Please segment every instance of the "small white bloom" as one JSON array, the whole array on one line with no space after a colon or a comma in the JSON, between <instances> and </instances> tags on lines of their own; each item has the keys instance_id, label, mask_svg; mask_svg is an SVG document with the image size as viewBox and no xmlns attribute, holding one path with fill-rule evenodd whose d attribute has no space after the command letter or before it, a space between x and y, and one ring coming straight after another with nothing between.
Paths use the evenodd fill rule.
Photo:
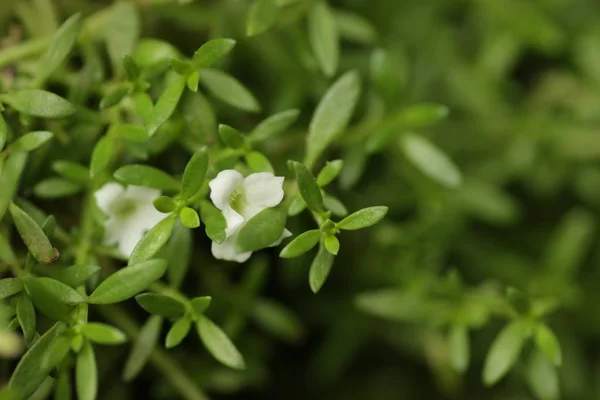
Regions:
<instances>
[{"instance_id":1,"label":"small white bloom","mask_svg":"<svg viewBox=\"0 0 600 400\"><path fill-rule=\"evenodd\" d=\"M251 256L252 252L239 252L236 245L238 233L241 228L246 222L264 209L277 206L282 200L284 196L283 185L284 177L278 177L269 172L254 173L245 178L237 170L223 170L208 184L211 190L210 197L214 204L223 214L227 223L226 232L226 238L221 244L213 242L211 248L214 258L243 263ZM285 238L291 236L289 230L285 229L281 236L272 246L276 246Z\"/></svg>"},{"instance_id":2,"label":"small white bloom","mask_svg":"<svg viewBox=\"0 0 600 400\"><path fill-rule=\"evenodd\" d=\"M162 194L159 190L137 186L129 186L125 188L121 185L116 183L108 183L94 193L97 205L108 218L105 223L105 229L104 244L109 245L117 244L122 255L128 258L145 233L168 215L161 213L155 209L151 202Z\"/></svg>"}]
</instances>

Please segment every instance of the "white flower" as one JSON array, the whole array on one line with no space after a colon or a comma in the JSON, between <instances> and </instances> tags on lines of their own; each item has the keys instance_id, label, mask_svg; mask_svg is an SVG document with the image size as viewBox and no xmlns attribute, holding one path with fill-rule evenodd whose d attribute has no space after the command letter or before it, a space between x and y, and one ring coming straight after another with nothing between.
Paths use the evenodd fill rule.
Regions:
<instances>
[{"instance_id":1,"label":"white flower","mask_svg":"<svg viewBox=\"0 0 600 400\"><path fill-rule=\"evenodd\" d=\"M211 190L210 197L215 206L222 212L227 223L226 232L226 238L221 244L213 242L211 248L214 258L243 263L251 256L252 252L240 252L236 245L238 233L241 228L246 222L264 209L277 206L282 200L284 196L283 185L284 177L278 177L269 172L254 173L245 178L242 174L234 170L224 170L219 173L209 184ZM285 238L292 234L285 228L281 236L272 246L276 246Z\"/></svg>"},{"instance_id":2,"label":"white flower","mask_svg":"<svg viewBox=\"0 0 600 400\"><path fill-rule=\"evenodd\" d=\"M162 194L159 190L136 186L129 186L125 189L122 185L115 183L108 183L94 193L97 205L108 218L105 223L104 244L113 245L118 243L118 247L123 256L129 258L135 247L145 233L168 215L161 213L154 208L152 202Z\"/></svg>"}]
</instances>

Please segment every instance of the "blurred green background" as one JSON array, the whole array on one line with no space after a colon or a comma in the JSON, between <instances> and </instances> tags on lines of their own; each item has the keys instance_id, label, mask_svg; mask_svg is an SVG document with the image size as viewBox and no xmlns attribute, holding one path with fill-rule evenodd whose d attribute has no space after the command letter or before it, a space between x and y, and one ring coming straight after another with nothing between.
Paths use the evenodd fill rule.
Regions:
<instances>
[{"instance_id":1,"label":"blurred green background","mask_svg":"<svg viewBox=\"0 0 600 400\"><path fill-rule=\"evenodd\" d=\"M344 158L346 168L330 190L351 210L379 204L391 207L386 219L373 228L341 235L341 250L328 281L318 295L310 293L306 277L312 254L291 260L277 259L277 251L265 250L242 266L216 262L209 253L210 242L201 231L195 234L195 251L184 292L214 296L210 314L235 340L250 366L243 374L216 365L193 336L169 353L216 399L503 399L580 400L600 399L599 249L596 236L600 207L600 2L593 0L331 0L341 44L339 73L357 68L363 81L362 95L350 127L328 152L328 159ZM312 0L282 1L274 26L258 37L245 37L250 0L197 1L181 4L167 0L136 0L142 38L165 39L188 57L207 39L230 36L238 41L236 48L220 66L243 82L260 100L264 110L257 116L234 110L211 98L218 122L249 130L266 115L291 108L302 109L301 120L289 134L262 145L279 174L286 174L285 160L302 158L308 122L319 99L334 79L323 75L315 59L307 31L307 16ZM555 371L535 363L533 346L529 341L512 371L499 383L488 389L481 381L483 363L495 336L513 315L514 298L505 294L508 287L518 288L527 301L555 301L554 308L544 319L560 339L564 363L556 371L559 389L553 390ZM6 47L53 32L59 22L77 11L88 15L114 7L111 2L95 0L1 1L0 28ZM170 399L178 396L150 365L134 383L121 383L120 370L128 349L124 346L99 353L101 399L149 398ZM415 166L400 143L408 132L426 138L450 158L462 174L461 184L454 185ZM184 118L179 130L201 132L192 139L181 137L155 161L163 165L180 165L183 152L199 142L216 140L214 122L200 127ZM447 118L430 122L397 123L397 114L417 104L440 104L450 110ZM467 327L470 350L468 368L461 374L453 365L452 328ZM313 228L309 217L291 218L288 226L295 234ZM64 204L37 202L64 219L69 212ZM132 303L128 307L141 324L147 315ZM8 376L14 364L1 362L0 376ZM115 27L107 34L117 40L128 31ZM77 71L86 60L73 59L72 68Z\"/></svg>"}]
</instances>

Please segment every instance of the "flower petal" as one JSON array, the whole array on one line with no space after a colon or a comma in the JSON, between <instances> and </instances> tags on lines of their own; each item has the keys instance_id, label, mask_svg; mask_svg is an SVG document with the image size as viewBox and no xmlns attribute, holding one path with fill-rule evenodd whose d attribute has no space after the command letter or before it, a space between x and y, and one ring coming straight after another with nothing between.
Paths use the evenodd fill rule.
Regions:
<instances>
[{"instance_id":1,"label":"flower petal","mask_svg":"<svg viewBox=\"0 0 600 400\"><path fill-rule=\"evenodd\" d=\"M245 178L243 182L244 194L245 203L249 206L266 208L276 206L283 200L284 194L283 187L284 177L274 176L272 173L266 172L252 174Z\"/></svg>"},{"instance_id":2,"label":"flower petal","mask_svg":"<svg viewBox=\"0 0 600 400\"><path fill-rule=\"evenodd\" d=\"M122 196L125 190L123 186L119 184L112 182L108 182L104 186L94 193L95 200L98 206L103 213L110 216L112 207L117 199Z\"/></svg>"},{"instance_id":3,"label":"flower petal","mask_svg":"<svg viewBox=\"0 0 600 400\"><path fill-rule=\"evenodd\" d=\"M121 233L124 228L123 220L116 218L110 218L105 222L104 231L104 244L111 246L115 244L120 241L121 237Z\"/></svg>"},{"instance_id":4,"label":"flower petal","mask_svg":"<svg viewBox=\"0 0 600 400\"><path fill-rule=\"evenodd\" d=\"M227 223L227 226L225 231L226 237L230 237L232 235L240 228L244 221L244 218L234 210L228 205L223 209L222 213Z\"/></svg>"},{"instance_id":5,"label":"flower petal","mask_svg":"<svg viewBox=\"0 0 600 400\"><path fill-rule=\"evenodd\" d=\"M285 228L281 235L273 244L269 245L269 247L274 247L279 245L284 239L289 237L293 235L292 234L287 228Z\"/></svg>"},{"instance_id":6,"label":"flower petal","mask_svg":"<svg viewBox=\"0 0 600 400\"><path fill-rule=\"evenodd\" d=\"M208 183L211 190L210 197L213 203L218 209L223 210L228 206L228 200L231 193L244 179L241 173L232 169L219 172L215 178Z\"/></svg>"},{"instance_id":7,"label":"flower petal","mask_svg":"<svg viewBox=\"0 0 600 400\"><path fill-rule=\"evenodd\" d=\"M161 191L156 189L139 186L130 185L126 187L125 196L128 198L136 201L142 204L152 204L153 200L157 198L161 195Z\"/></svg>"},{"instance_id":8,"label":"flower petal","mask_svg":"<svg viewBox=\"0 0 600 400\"><path fill-rule=\"evenodd\" d=\"M235 261L239 263L242 263L248 260L252 254L252 252L239 252L236 245L237 239L237 234L234 234L221 243L212 242L211 251L214 257L218 259L230 261Z\"/></svg>"}]
</instances>

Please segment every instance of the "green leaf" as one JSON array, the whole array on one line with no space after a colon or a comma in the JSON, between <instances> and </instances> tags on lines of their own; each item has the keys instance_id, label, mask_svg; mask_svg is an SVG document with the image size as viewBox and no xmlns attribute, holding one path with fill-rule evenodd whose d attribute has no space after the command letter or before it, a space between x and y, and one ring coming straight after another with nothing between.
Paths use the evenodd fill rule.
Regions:
<instances>
[{"instance_id":1,"label":"green leaf","mask_svg":"<svg viewBox=\"0 0 600 400\"><path fill-rule=\"evenodd\" d=\"M188 76L187 77L186 84L189 90L193 92L197 92L200 78L200 74L198 71L194 71Z\"/></svg>"},{"instance_id":2,"label":"green leaf","mask_svg":"<svg viewBox=\"0 0 600 400\"><path fill-rule=\"evenodd\" d=\"M173 325L169 331L166 337L165 346L168 349L172 348L180 344L183 340L188 334L191 328L191 320L187 317L182 317L177 320Z\"/></svg>"},{"instance_id":3,"label":"green leaf","mask_svg":"<svg viewBox=\"0 0 600 400\"><path fill-rule=\"evenodd\" d=\"M5 162L3 171L0 171L0 186L3 190L0 193L0 220L3 218L11 202L27 160L27 153L16 153L18 154L9 155Z\"/></svg>"},{"instance_id":4,"label":"green leaf","mask_svg":"<svg viewBox=\"0 0 600 400\"><path fill-rule=\"evenodd\" d=\"M19 324L21 327L26 342L30 343L34 337L36 333L36 316L34 307L30 298L26 293L21 294L17 303L16 309L16 313Z\"/></svg>"},{"instance_id":5,"label":"green leaf","mask_svg":"<svg viewBox=\"0 0 600 400\"><path fill-rule=\"evenodd\" d=\"M217 124L215 112L211 104L202 93L198 92L195 93L187 92L184 97L182 103L182 112L184 120L190 136L198 140L202 143L207 143L214 140L217 130Z\"/></svg>"},{"instance_id":6,"label":"green leaf","mask_svg":"<svg viewBox=\"0 0 600 400\"><path fill-rule=\"evenodd\" d=\"M562 363L562 353L559 341L558 340L550 328L544 324L541 323L537 325L535 330L534 339L537 347L540 351L550 362L556 366L560 366Z\"/></svg>"},{"instance_id":7,"label":"green leaf","mask_svg":"<svg viewBox=\"0 0 600 400\"><path fill-rule=\"evenodd\" d=\"M322 98L316 109L309 126L309 133L307 137L307 147L306 164L311 167L323 152L346 128L349 122L359 98L361 86L359 75L357 71L349 71L335 81Z\"/></svg>"},{"instance_id":8,"label":"green leaf","mask_svg":"<svg viewBox=\"0 0 600 400\"><path fill-rule=\"evenodd\" d=\"M407 107L399 114L396 121L403 125L405 127L412 128L416 128L428 126L440 121L448 116L449 110L446 106L432 103L422 103Z\"/></svg>"},{"instance_id":9,"label":"green leaf","mask_svg":"<svg viewBox=\"0 0 600 400\"><path fill-rule=\"evenodd\" d=\"M204 69L200 75L200 81L212 95L226 103L241 110L251 112L260 112L260 105L254 96L236 79L227 73L213 69Z\"/></svg>"},{"instance_id":10,"label":"green leaf","mask_svg":"<svg viewBox=\"0 0 600 400\"><path fill-rule=\"evenodd\" d=\"M154 107L153 101L149 95L145 93L138 92L133 94L132 97L136 113L138 114L145 124L149 123L152 115L152 111ZM148 133L144 127L144 137L148 140Z\"/></svg>"},{"instance_id":11,"label":"green leaf","mask_svg":"<svg viewBox=\"0 0 600 400\"><path fill-rule=\"evenodd\" d=\"M48 278L36 278L28 276L23 279L26 288L36 308L44 314L53 319L63 321L69 321L71 317L71 313L73 309L72 305L84 302L86 300L73 289L66 285L58 281Z\"/></svg>"},{"instance_id":12,"label":"green leaf","mask_svg":"<svg viewBox=\"0 0 600 400\"><path fill-rule=\"evenodd\" d=\"M180 212L179 217L181 222L187 227L191 229L196 228L200 226L200 219L197 213L194 209L188 207L184 207Z\"/></svg>"},{"instance_id":13,"label":"green leaf","mask_svg":"<svg viewBox=\"0 0 600 400\"><path fill-rule=\"evenodd\" d=\"M112 326L101 323L91 322L80 326L82 334L93 342L108 345L112 345L121 344L127 341L126 335L120 330Z\"/></svg>"},{"instance_id":14,"label":"green leaf","mask_svg":"<svg viewBox=\"0 0 600 400\"><path fill-rule=\"evenodd\" d=\"M221 138L223 142L226 146L234 149L238 149L244 147L244 138L240 132L233 128L229 126L221 123L218 127L218 131Z\"/></svg>"},{"instance_id":15,"label":"green leaf","mask_svg":"<svg viewBox=\"0 0 600 400\"><path fill-rule=\"evenodd\" d=\"M92 400L96 399L98 384L97 369L94 351L89 341L85 341L77 357L75 367L77 399L82 400Z\"/></svg>"},{"instance_id":16,"label":"green leaf","mask_svg":"<svg viewBox=\"0 0 600 400\"><path fill-rule=\"evenodd\" d=\"M247 137L247 140L251 143L261 142L267 139L272 138L282 133L292 125L298 118L301 111L297 109L292 109L283 111L273 115L265 119L258 124Z\"/></svg>"},{"instance_id":17,"label":"green leaf","mask_svg":"<svg viewBox=\"0 0 600 400\"><path fill-rule=\"evenodd\" d=\"M81 26L81 14L77 13L66 20L56 32L53 37L50 45L37 61L34 73L35 78L35 82L39 85L45 81L49 77L63 64L71 52L76 42Z\"/></svg>"},{"instance_id":18,"label":"green leaf","mask_svg":"<svg viewBox=\"0 0 600 400\"><path fill-rule=\"evenodd\" d=\"M259 152L255 151L252 151L245 154L245 158L246 162L252 171L257 172L269 172L274 173L274 169L266 156Z\"/></svg>"},{"instance_id":19,"label":"green leaf","mask_svg":"<svg viewBox=\"0 0 600 400\"><path fill-rule=\"evenodd\" d=\"M71 196L83 190L83 186L64 179L56 177L52 177L39 182L34 186L33 191L37 197L49 199L56 199Z\"/></svg>"},{"instance_id":20,"label":"green leaf","mask_svg":"<svg viewBox=\"0 0 600 400\"><path fill-rule=\"evenodd\" d=\"M185 305L171 296L151 293L143 293L135 297L138 304L145 310L150 313L165 317L180 317L185 311Z\"/></svg>"},{"instance_id":21,"label":"green leaf","mask_svg":"<svg viewBox=\"0 0 600 400\"><path fill-rule=\"evenodd\" d=\"M368 45L373 45L377 40L377 31L371 23L359 14L347 11L334 10L334 15L337 28L341 37L348 40L361 44Z\"/></svg>"},{"instance_id":22,"label":"green leaf","mask_svg":"<svg viewBox=\"0 0 600 400\"><path fill-rule=\"evenodd\" d=\"M65 358L69 351L71 347L71 341L69 337L65 336L59 336L52 342L47 351L41 363L41 366L46 369L51 369L55 367Z\"/></svg>"},{"instance_id":23,"label":"green leaf","mask_svg":"<svg viewBox=\"0 0 600 400\"><path fill-rule=\"evenodd\" d=\"M269 333L287 342L294 344L300 343L304 337L306 333L301 319L290 310L281 304L269 300L261 299L256 300L252 309L252 317L257 324Z\"/></svg>"},{"instance_id":24,"label":"green leaf","mask_svg":"<svg viewBox=\"0 0 600 400\"><path fill-rule=\"evenodd\" d=\"M339 217L344 217L348 215L348 211L344 205L341 201L334 197L324 192L323 197L323 203L326 209L330 211L335 215Z\"/></svg>"},{"instance_id":25,"label":"green leaf","mask_svg":"<svg viewBox=\"0 0 600 400\"><path fill-rule=\"evenodd\" d=\"M180 187L179 181L161 170L154 167L144 165L135 164L124 166L115 171L114 176L117 180L129 185L143 186L157 189L165 191L178 191Z\"/></svg>"},{"instance_id":26,"label":"green leaf","mask_svg":"<svg viewBox=\"0 0 600 400\"><path fill-rule=\"evenodd\" d=\"M125 54L122 61L123 67L128 81L132 82L139 78L140 74L140 69L135 60L129 54Z\"/></svg>"},{"instance_id":27,"label":"green leaf","mask_svg":"<svg viewBox=\"0 0 600 400\"><path fill-rule=\"evenodd\" d=\"M329 275L335 256L327 251L323 243L321 243L317 254L311 264L309 274L309 283L312 291L316 294L322 287Z\"/></svg>"},{"instance_id":28,"label":"green leaf","mask_svg":"<svg viewBox=\"0 0 600 400\"><path fill-rule=\"evenodd\" d=\"M141 23L137 4L130 2L117 2L107 11L110 11L109 17L101 32L106 44L107 51L113 68L113 72L117 74L121 72L120 66L125 55L132 54L136 48L140 34L141 28Z\"/></svg>"},{"instance_id":29,"label":"green leaf","mask_svg":"<svg viewBox=\"0 0 600 400\"><path fill-rule=\"evenodd\" d=\"M93 150L90 163L90 176L93 177L104 171L108 166L113 156L116 152L115 142L112 137L108 136L104 136L97 142Z\"/></svg>"},{"instance_id":30,"label":"green leaf","mask_svg":"<svg viewBox=\"0 0 600 400\"><path fill-rule=\"evenodd\" d=\"M300 194L310 209L316 212L325 212L321 191L314 177L305 165L294 161L294 169L299 189Z\"/></svg>"},{"instance_id":31,"label":"green leaf","mask_svg":"<svg viewBox=\"0 0 600 400\"><path fill-rule=\"evenodd\" d=\"M450 328L448 340L450 363L454 370L460 373L462 373L466 371L468 367L470 354L468 332L466 326L458 324L454 324Z\"/></svg>"},{"instance_id":32,"label":"green leaf","mask_svg":"<svg viewBox=\"0 0 600 400\"><path fill-rule=\"evenodd\" d=\"M326 236L325 236L323 241L324 245L328 252L335 256L336 254L337 256L340 248L340 244L339 241L335 235L328 235Z\"/></svg>"},{"instance_id":33,"label":"green leaf","mask_svg":"<svg viewBox=\"0 0 600 400\"><path fill-rule=\"evenodd\" d=\"M208 167L208 155L206 149L202 148L194 153L190 160L186 165L182 179L180 195L185 200L189 200L197 194L203 185Z\"/></svg>"},{"instance_id":34,"label":"green leaf","mask_svg":"<svg viewBox=\"0 0 600 400\"><path fill-rule=\"evenodd\" d=\"M55 279L73 288L83 285L86 281L101 270L101 267L96 265L75 265L62 269L54 276Z\"/></svg>"},{"instance_id":35,"label":"green leaf","mask_svg":"<svg viewBox=\"0 0 600 400\"><path fill-rule=\"evenodd\" d=\"M365 228L376 224L384 218L388 211L388 207L384 206L374 206L372 207L364 208L348 216L336 224L337 228L345 230L355 230Z\"/></svg>"},{"instance_id":36,"label":"green leaf","mask_svg":"<svg viewBox=\"0 0 600 400\"><path fill-rule=\"evenodd\" d=\"M213 299L209 296L200 296L202 297L197 297L192 299L190 303L191 306L193 310L196 315L202 315L208 308L209 307L212 300Z\"/></svg>"},{"instance_id":37,"label":"green leaf","mask_svg":"<svg viewBox=\"0 0 600 400\"><path fill-rule=\"evenodd\" d=\"M450 158L435 146L427 139L419 135L411 134L405 134L401 140L401 147L406 157L417 169L430 178L442 185L449 188L454 188L460 185L462 181L461 172L454 164Z\"/></svg>"},{"instance_id":38,"label":"green leaf","mask_svg":"<svg viewBox=\"0 0 600 400\"><path fill-rule=\"evenodd\" d=\"M61 324L57 323L35 342L32 346L23 356L14 370L8 383L8 387L16 391L24 399L29 398L39 387L46 378L50 372L50 368L42 366L42 362L48 349L59 333L62 327Z\"/></svg>"},{"instance_id":39,"label":"green leaf","mask_svg":"<svg viewBox=\"0 0 600 400\"><path fill-rule=\"evenodd\" d=\"M51 263L57 259L59 255L57 250L52 245L40 226L25 212L13 203L9 204L9 210L18 231L30 252L36 260L42 263Z\"/></svg>"},{"instance_id":40,"label":"green leaf","mask_svg":"<svg viewBox=\"0 0 600 400\"><path fill-rule=\"evenodd\" d=\"M74 162L68 161L55 161L52 165L52 169L57 173L66 179L79 184L84 185L88 183L90 174L88 169L82 165Z\"/></svg>"},{"instance_id":41,"label":"green leaf","mask_svg":"<svg viewBox=\"0 0 600 400\"><path fill-rule=\"evenodd\" d=\"M186 77L179 77L167 87L158 100L151 113L147 128L148 130L148 136L153 136L156 132L173 114L177 106L185 88L186 82Z\"/></svg>"},{"instance_id":42,"label":"green leaf","mask_svg":"<svg viewBox=\"0 0 600 400\"><path fill-rule=\"evenodd\" d=\"M154 200L153 204L156 210L162 213L169 213L173 211L176 207L175 203L170 197L166 196L160 196Z\"/></svg>"},{"instance_id":43,"label":"green leaf","mask_svg":"<svg viewBox=\"0 0 600 400\"><path fill-rule=\"evenodd\" d=\"M340 50L339 37L335 19L332 11L326 1L319 0L314 3L311 8L308 15L309 31L309 38L312 49L319 66L326 76L330 77L335 75L338 67Z\"/></svg>"},{"instance_id":44,"label":"green leaf","mask_svg":"<svg viewBox=\"0 0 600 400\"><path fill-rule=\"evenodd\" d=\"M294 216L299 214L307 208L306 204L301 196L298 193L292 200L292 201L289 206L288 211L288 215L290 216Z\"/></svg>"},{"instance_id":45,"label":"green leaf","mask_svg":"<svg viewBox=\"0 0 600 400\"><path fill-rule=\"evenodd\" d=\"M213 357L223 364L231 368L240 370L245 369L245 363L243 357L239 352L235 346L221 329L206 317L200 316L196 323L196 327L200 338L206 348Z\"/></svg>"},{"instance_id":46,"label":"green leaf","mask_svg":"<svg viewBox=\"0 0 600 400\"><path fill-rule=\"evenodd\" d=\"M0 280L0 300L3 300L18 293L22 290L23 286L21 280L17 278L5 278Z\"/></svg>"},{"instance_id":47,"label":"green leaf","mask_svg":"<svg viewBox=\"0 0 600 400\"><path fill-rule=\"evenodd\" d=\"M538 351L534 351L531 355L527 366L526 377L532 391L539 400L558 400L560 397L559 381L557 371L550 361L549 362L545 356Z\"/></svg>"},{"instance_id":48,"label":"green leaf","mask_svg":"<svg viewBox=\"0 0 600 400\"><path fill-rule=\"evenodd\" d=\"M322 234L320 230L316 229L307 231L299 235L290 242L284 248L280 253L280 257L285 258L292 258L297 257L305 253L310 250L318 243L320 239Z\"/></svg>"},{"instance_id":49,"label":"green leaf","mask_svg":"<svg viewBox=\"0 0 600 400\"><path fill-rule=\"evenodd\" d=\"M75 113L75 107L65 99L53 93L44 90L36 89L25 89L0 95L0 100L8 104L17 111L27 115L49 119L66 117Z\"/></svg>"},{"instance_id":50,"label":"green leaf","mask_svg":"<svg viewBox=\"0 0 600 400\"><path fill-rule=\"evenodd\" d=\"M168 261L167 277L172 287L178 288L183 281L189 268L191 259L192 241L191 231L183 226L182 224L176 224L170 240L164 248L165 257Z\"/></svg>"},{"instance_id":51,"label":"green leaf","mask_svg":"<svg viewBox=\"0 0 600 400\"><path fill-rule=\"evenodd\" d=\"M1 152L4 148L4 147L8 140L8 127L1 113L0 114L0 150ZM0 174L2 169L0 165Z\"/></svg>"},{"instance_id":52,"label":"green leaf","mask_svg":"<svg viewBox=\"0 0 600 400\"><path fill-rule=\"evenodd\" d=\"M133 265L151 258L167 243L173 232L176 219L176 214L170 214L156 225L142 237L134 249L129 260L128 265Z\"/></svg>"},{"instance_id":53,"label":"green leaf","mask_svg":"<svg viewBox=\"0 0 600 400\"><path fill-rule=\"evenodd\" d=\"M170 63L170 67L178 74L186 77L190 75L194 70L194 69L191 63L186 61L181 60L176 58L172 58Z\"/></svg>"},{"instance_id":54,"label":"green leaf","mask_svg":"<svg viewBox=\"0 0 600 400\"><path fill-rule=\"evenodd\" d=\"M123 379L126 381L130 381L136 377L141 371L150 357L158 341L160 334L163 321L161 317L154 315L149 318L140 330L138 335L135 340L130 354L126 362L123 374Z\"/></svg>"},{"instance_id":55,"label":"green leaf","mask_svg":"<svg viewBox=\"0 0 600 400\"><path fill-rule=\"evenodd\" d=\"M278 240L284 230L287 217L283 209L279 208L267 208L257 214L249 220L239 231L236 245L239 250L244 252L249 251L256 251L270 246Z\"/></svg>"},{"instance_id":56,"label":"green leaf","mask_svg":"<svg viewBox=\"0 0 600 400\"><path fill-rule=\"evenodd\" d=\"M525 322L521 321L514 321L503 328L494 340L486 357L483 372L483 381L485 385L490 386L498 382L514 365L518 359L525 341L529 335L529 328Z\"/></svg>"},{"instance_id":57,"label":"green leaf","mask_svg":"<svg viewBox=\"0 0 600 400\"><path fill-rule=\"evenodd\" d=\"M209 41L204 44L194 53L192 61L194 68L205 68L210 66L229 53L233 49L236 44L236 40L225 38L220 38Z\"/></svg>"},{"instance_id":58,"label":"green leaf","mask_svg":"<svg viewBox=\"0 0 600 400\"><path fill-rule=\"evenodd\" d=\"M120 302L132 297L146 289L151 284L162 277L166 271L167 263L163 260L148 260L121 269L111 275L99 285L89 297L88 302L92 304L107 304Z\"/></svg>"},{"instance_id":59,"label":"green leaf","mask_svg":"<svg viewBox=\"0 0 600 400\"><path fill-rule=\"evenodd\" d=\"M52 132L46 131L33 131L35 132L30 132L22 136L11 144L8 149L12 152L18 152L23 151L27 152L32 151L38 148L50 140L54 136Z\"/></svg>"},{"instance_id":60,"label":"green leaf","mask_svg":"<svg viewBox=\"0 0 600 400\"><path fill-rule=\"evenodd\" d=\"M321 171L319 173L317 177L317 183L319 187L325 186L335 179L339 174L343 168L344 162L341 160L335 160L333 161L328 161Z\"/></svg>"},{"instance_id":61,"label":"green leaf","mask_svg":"<svg viewBox=\"0 0 600 400\"><path fill-rule=\"evenodd\" d=\"M123 85L123 84L114 87L107 91L105 95L101 98L99 106L101 110L107 109L116 105L130 93L131 87L128 85Z\"/></svg>"},{"instance_id":62,"label":"green leaf","mask_svg":"<svg viewBox=\"0 0 600 400\"><path fill-rule=\"evenodd\" d=\"M254 0L253 4L250 7L248 15L246 33L250 37L259 35L263 33L273 26L276 20L278 10L274 0Z\"/></svg>"},{"instance_id":63,"label":"green leaf","mask_svg":"<svg viewBox=\"0 0 600 400\"><path fill-rule=\"evenodd\" d=\"M204 201L201 206L201 219L205 226L205 230L208 237L214 242L221 243L225 240L226 236L225 231L227 223L222 213L211 203L207 201Z\"/></svg>"}]
</instances>

